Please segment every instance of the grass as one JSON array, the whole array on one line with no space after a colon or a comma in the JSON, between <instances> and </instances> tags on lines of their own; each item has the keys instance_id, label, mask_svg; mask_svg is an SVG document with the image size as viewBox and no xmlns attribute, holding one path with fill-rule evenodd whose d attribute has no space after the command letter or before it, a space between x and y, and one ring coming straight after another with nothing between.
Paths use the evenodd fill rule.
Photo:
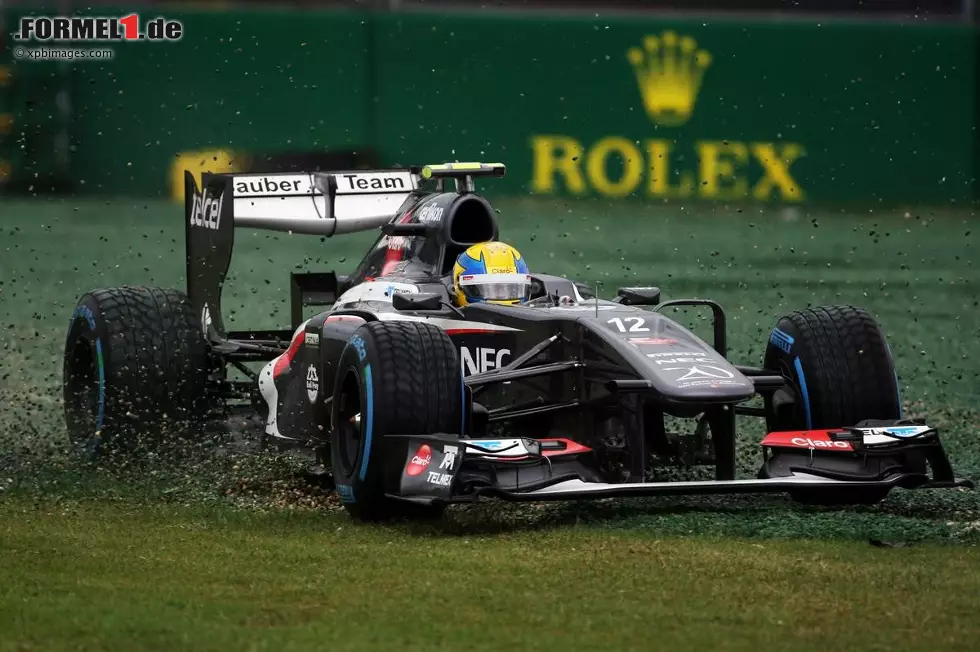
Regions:
<instances>
[{"instance_id":1,"label":"grass","mask_svg":"<svg viewBox=\"0 0 980 652\"><path fill-rule=\"evenodd\" d=\"M754 650L759 649L825 650L828 641L847 650L969 650L980 633L975 597L980 591L980 550L924 546L885 550L855 543L660 537L644 532L603 532L572 526L469 534L422 530L405 526L357 527L338 514L239 513L225 510L67 500L34 502L14 500L0 506L0 554L4 560L0 590L0 650L105 649L280 650L284 649L567 650L613 650L666 649Z\"/></svg>"},{"instance_id":2,"label":"grass","mask_svg":"<svg viewBox=\"0 0 980 652\"><path fill-rule=\"evenodd\" d=\"M148 474L113 477L80 469L65 453L60 400L61 351L68 317L78 296L90 288L130 283L183 287L182 208L163 202L69 200L0 201L0 618L0 650L107 649L501 649L647 649L654 639L659 649L824 649L830 640L840 649L971 649L975 637L980 501L975 491L895 492L879 506L843 510L803 508L778 497L670 498L537 507L498 506L454 510L439 526L356 527L338 510L334 498L298 480L289 459L202 454L178 465L155 459ZM625 205L499 201L502 237L520 249L534 270L578 276L611 294L621 284L659 284L667 297L696 296L717 299L728 311L731 354L735 362L758 363L771 326L787 310L825 303L854 302L874 312L890 338L908 414L928 416L941 429L957 474L980 481L980 439L976 435L980 365L976 215L968 209L865 212ZM223 305L230 328L280 327L286 320L288 271L354 268L372 236L360 234L328 240L240 230ZM741 421L739 473L748 477L758 468L759 423ZM708 324L689 311L678 315L706 335ZM885 549L867 545L870 538L915 545Z\"/></svg>"}]
</instances>

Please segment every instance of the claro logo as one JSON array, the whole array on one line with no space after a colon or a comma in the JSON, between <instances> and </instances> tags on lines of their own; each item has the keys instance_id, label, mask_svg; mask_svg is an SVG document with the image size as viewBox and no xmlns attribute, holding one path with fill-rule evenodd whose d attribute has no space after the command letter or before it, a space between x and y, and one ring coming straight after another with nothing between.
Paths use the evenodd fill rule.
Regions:
<instances>
[{"instance_id":1,"label":"claro logo","mask_svg":"<svg viewBox=\"0 0 980 652\"><path fill-rule=\"evenodd\" d=\"M430 464L432 456L432 451L428 445L422 444L419 448L408 464L405 471L406 475L411 476L417 476L423 473Z\"/></svg>"},{"instance_id":2,"label":"claro logo","mask_svg":"<svg viewBox=\"0 0 980 652\"><path fill-rule=\"evenodd\" d=\"M837 448L850 450L851 448L850 443L843 441L835 441L831 440L827 441L821 440L813 440L809 438L795 437L789 441L796 446L806 448Z\"/></svg>"}]
</instances>

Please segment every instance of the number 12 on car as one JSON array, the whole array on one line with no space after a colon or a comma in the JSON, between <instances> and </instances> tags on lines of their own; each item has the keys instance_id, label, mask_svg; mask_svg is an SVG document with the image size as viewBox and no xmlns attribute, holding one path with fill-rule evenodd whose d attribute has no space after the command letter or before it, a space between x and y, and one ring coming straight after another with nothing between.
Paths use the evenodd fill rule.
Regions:
<instances>
[{"instance_id":1,"label":"number 12 on car","mask_svg":"<svg viewBox=\"0 0 980 652\"><path fill-rule=\"evenodd\" d=\"M615 317L607 320L607 324L612 324L617 328L619 332L650 332L650 328L645 326L645 319L641 317L627 317L623 318Z\"/></svg>"}]
</instances>

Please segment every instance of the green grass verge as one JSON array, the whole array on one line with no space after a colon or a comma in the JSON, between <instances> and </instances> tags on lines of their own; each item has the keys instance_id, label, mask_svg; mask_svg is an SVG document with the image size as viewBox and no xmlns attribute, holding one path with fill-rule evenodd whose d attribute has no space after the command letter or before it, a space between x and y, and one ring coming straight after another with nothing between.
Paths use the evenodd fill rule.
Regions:
<instances>
[{"instance_id":1,"label":"green grass verge","mask_svg":"<svg viewBox=\"0 0 980 652\"><path fill-rule=\"evenodd\" d=\"M646 532L597 532L591 528L536 526L487 533L414 526L364 527L333 514L235 512L222 508L66 499L33 501L22 497L0 503L0 650L149 650L153 649L240 650L326 649L331 650L648 650L827 650L973 650L980 631L975 599L980 592L980 552L975 548L924 546L889 549L854 543L663 537Z\"/></svg>"},{"instance_id":2,"label":"green grass verge","mask_svg":"<svg viewBox=\"0 0 980 652\"><path fill-rule=\"evenodd\" d=\"M971 210L866 212L861 214L795 209L723 208L511 200L498 203L503 238L518 246L534 269L599 281L606 296L624 284L659 284L667 297L696 296L718 299L728 311L731 355L736 362L759 363L770 328L785 311L810 305L843 302L857 303L874 312L885 330L896 360L907 413L926 416L943 430L950 455L959 474L980 480L980 439L976 435L980 370L975 361L980 352L976 254L978 235ZM79 295L91 288L131 283L182 287L184 267L182 206L160 201L41 199L0 202L0 452L18 455L8 466L31 469L5 484L32 484L37 469L53 467L51 451L63 442L60 397L61 357L66 320ZM280 327L286 322L289 270L351 271L372 240L373 234L358 234L330 239L240 230L223 305L230 328ZM871 524L901 519L912 538L973 536L980 517L980 500L965 492L895 493L884 505L856 515L855 531L865 532ZM280 506L291 500L272 479L279 469L249 460L223 461L205 472L160 471L173 488L193 485L194 500L274 496L265 502ZM743 477L754 474L759 464L760 423L742 418L738 470ZM749 513L735 519L745 530L784 531L783 518L755 517ZM802 519L823 524L799 533L838 536L848 528L831 527L838 519ZM624 520L632 527L663 527L659 516L641 512ZM729 499L702 501L724 522L729 506L746 503ZM705 315L681 311L677 316L707 336Z\"/></svg>"}]
</instances>

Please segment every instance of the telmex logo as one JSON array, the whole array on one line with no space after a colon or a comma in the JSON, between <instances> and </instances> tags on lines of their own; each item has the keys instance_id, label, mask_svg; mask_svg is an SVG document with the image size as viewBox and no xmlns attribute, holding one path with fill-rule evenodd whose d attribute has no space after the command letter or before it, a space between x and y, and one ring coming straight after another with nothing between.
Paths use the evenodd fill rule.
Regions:
<instances>
[{"instance_id":1,"label":"telmex logo","mask_svg":"<svg viewBox=\"0 0 980 652\"><path fill-rule=\"evenodd\" d=\"M572 135L556 134L532 135L532 191L542 194L557 194L564 191L574 195L597 194L612 198L633 195L661 198L681 198L696 197L721 200L743 199L801 201L805 193L794 177L792 167L806 152L801 144L789 142L747 142L723 138L725 134L714 134L678 145L676 133L665 132L665 138L644 138L645 134L608 135L589 145ZM693 37L666 31L659 35L647 35L641 45L627 48L626 60L632 67L642 105L647 116L658 127L674 128L687 124L695 112L703 82L710 82L711 53L699 46Z\"/></svg>"}]
</instances>

